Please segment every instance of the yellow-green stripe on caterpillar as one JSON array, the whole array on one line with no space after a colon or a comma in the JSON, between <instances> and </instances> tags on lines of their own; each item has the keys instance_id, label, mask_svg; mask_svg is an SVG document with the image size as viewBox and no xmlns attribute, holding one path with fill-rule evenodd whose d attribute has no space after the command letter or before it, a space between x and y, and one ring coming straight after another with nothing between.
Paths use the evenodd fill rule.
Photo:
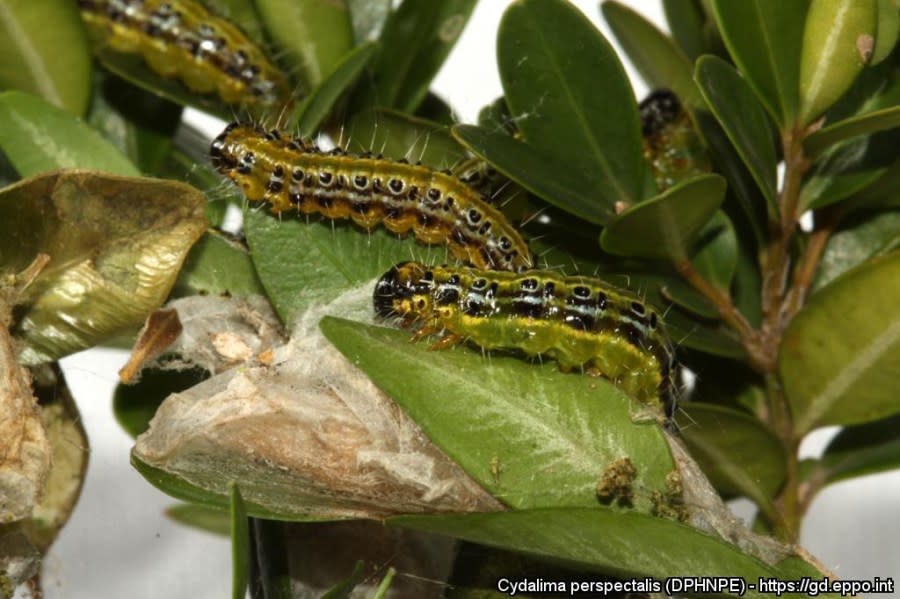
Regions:
<instances>
[{"instance_id":1,"label":"yellow-green stripe on caterpillar","mask_svg":"<svg viewBox=\"0 0 900 599\"><path fill-rule=\"evenodd\" d=\"M437 333L443 334L433 347L444 348L466 340L485 349L519 350L527 355L553 357L564 371L580 368L591 374L602 375L641 402L662 408L669 417L675 409L674 348L665 331L664 324L657 312L634 295L595 278L579 276L565 276L549 271L530 271L518 273L482 271L466 267L428 266L414 262L404 262L395 266L377 281L373 298L375 313L383 318L398 318L404 327L417 327L414 338Z\"/></svg>"},{"instance_id":2,"label":"yellow-green stripe on caterpillar","mask_svg":"<svg viewBox=\"0 0 900 599\"><path fill-rule=\"evenodd\" d=\"M151 69L163 77L179 79L190 91L202 94L217 93L222 101L229 104L277 110L290 101L290 89L284 75L238 27L224 19L213 15L195 0L78 0L82 17L96 42L120 53L140 54Z\"/></svg>"},{"instance_id":3,"label":"yellow-green stripe on caterpillar","mask_svg":"<svg viewBox=\"0 0 900 599\"><path fill-rule=\"evenodd\" d=\"M323 152L307 141L287 137L277 131L265 131L252 125L233 123L213 141L210 151L213 166L240 186L249 201L267 201L275 213L293 210L306 214L317 213L331 219L350 219L367 230L382 224L390 231L400 233L412 232L419 241L429 244L446 244L455 259L480 268L516 271L532 268L532 256L521 236L498 210L485 202L478 193L452 174L424 166L367 155L351 155L339 149Z\"/></svg>"}]
</instances>

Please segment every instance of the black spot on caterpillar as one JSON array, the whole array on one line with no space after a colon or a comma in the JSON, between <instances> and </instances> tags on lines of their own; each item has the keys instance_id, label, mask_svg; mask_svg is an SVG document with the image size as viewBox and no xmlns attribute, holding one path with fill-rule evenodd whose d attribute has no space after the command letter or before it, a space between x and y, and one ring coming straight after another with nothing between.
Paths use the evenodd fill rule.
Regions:
<instances>
[{"instance_id":1,"label":"black spot on caterpillar","mask_svg":"<svg viewBox=\"0 0 900 599\"><path fill-rule=\"evenodd\" d=\"M415 262L397 264L376 283L373 299L376 314L385 318L399 318L404 327L418 326L413 338L436 333L444 335L435 343L434 348L447 347L465 340L486 349L517 349L529 356L546 356L556 359L563 371L582 368L589 373L604 376L640 402L660 406L670 418L675 410L674 348L665 331L663 321L656 311L632 294L595 278L579 276L563 276L549 271L528 271L520 273L482 271L465 267L439 266L431 267Z\"/></svg>"},{"instance_id":2,"label":"black spot on caterpillar","mask_svg":"<svg viewBox=\"0 0 900 599\"><path fill-rule=\"evenodd\" d=\"M290 90L286 79L259 48L235 25L224 19L213 15L195 0L78 0L82 17L95 40L117 52L141 55L152 70L163 77L179 79L190 91L201 94L216 93L224 103L277 110L290 100Z\"/></svg>"},{"instance_id":3,"label":"black spot on caterpillar","mask_svg":"<svg viewBox=\"0 0 900 599\"><path fill-rule=\"evenodd\" d=\"M417 239L428 244L446 244L454 258L480 268L517 271L532 267L532 258L527 246L519 234L499 211L482 200L479 194L453 175L423 166L376 157L351 155L339 150L323 152L307 141L286 137L278 131L266 132L251 125L233 123L213 141L210 151L213 166L240 186L249 201L267 201L275 214L294 209L304 214L317 213L332 219L348 218L368 230L382 223L391 232L404 233L411 230Z\"/></svg>"},{"instance_id":4,"label":"black spot on caterpillar","mask_svg":"<svg viewBox=\"0 0 900 599\"><path fill-rule=\"evenodd\" d=\"M710 158L696 130L689 114L685 111L676 95L669 90L661 89L653 92L639 104L639 110L641 119L643 155L649 164L658 188L663 191L688 178L711 170Z\"/></svg>"}]
</instances>

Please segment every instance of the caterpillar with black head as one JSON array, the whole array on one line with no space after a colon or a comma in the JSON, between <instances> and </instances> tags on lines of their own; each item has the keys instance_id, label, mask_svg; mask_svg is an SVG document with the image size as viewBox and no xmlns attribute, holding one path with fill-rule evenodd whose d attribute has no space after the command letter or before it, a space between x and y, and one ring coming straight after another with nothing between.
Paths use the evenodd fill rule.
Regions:
<instances>
[{"instance_id":1,"label":"caterpillar with black head","mask_svg":"<svg viewBox=\"0 0 900 599\"><path fill-rule=\"evenodd\" d=\"M698 174L709 172L711 168L710 158L689 114L684 109L676 95L669 90L661 89L651 93L638 105L642 127L642 138L643 156L650 166L652 174L660 191L664 191L679 182Z\"/></svg>"},{"instance_id":2,"label":"caterpillar with black head","mask_svg":"<svg viewBox=\"0 0 900 599\"><path fill-rule=\"evenodd\" d=\"M201 94L217 93L222 102L254 109L277 111L290 101L290 88L284 75L238 27L225 19L215 16L195 0L78 0L82 17L96 43L121 53L141 55L149 67L160 76L180 80L190 91Z\"/></svg>"},{"instance_id":3,"label":"caterpillar with black head","mask_svg":"<svg viewBox=\"0 0 900 599\"><path fill-rule=\"evenodd\" d=\"M306 214L317 213L331 219L349 219L367 230L382 224L394 233L412 232L419 241L429 244L446 244L455 259L485 269L519 271L532 267L532 257L524 240L500 212L485 202L478 193L452 174L420 165L368 155L356 156L337 149L325 153L309 142L287 137L277 131L265 131L252 125L232 123L213 141L210 151L213 166L241 187L248 201L267 201L275 213L293 210Z\"/></svg>"},{"instance_id":4,"label":"caterpillar with black head","mask_svg":"<svg viewBox=\"0 0 900 599\"><path fill-rule=\"evenodd\" d=\"M418 327L413 338L438 333L443 335L432 347L441 349L466 340L485 349L519 350L527 355L553 357L564 371L580 368L591 374L602 375L640 402L661 408L670 418L675 410L674 348L666 333L663 321L657 312L634 295L595 278L580 276L565 276L549 271L531 271L519 273L483 271L465 267L427 266L413 261L396 265L378 280L373 297L375 313L380 317L399 319L404 327Z\"/></svg>"}]
</instances>

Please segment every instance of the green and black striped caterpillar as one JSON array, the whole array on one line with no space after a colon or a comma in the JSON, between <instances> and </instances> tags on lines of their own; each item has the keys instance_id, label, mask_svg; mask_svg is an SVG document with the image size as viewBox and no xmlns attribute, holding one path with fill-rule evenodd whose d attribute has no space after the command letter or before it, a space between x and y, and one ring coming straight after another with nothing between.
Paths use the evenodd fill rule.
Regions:
<instances>
[{"instance_id":1,"label":"green and black striped caterpillar","mask_svg":"<svg viewBox=\"0 0 900 599\"><path fill-rule=\"evenodd\" d=\"M581 368L587 373L606 377L631 396L646 404L658 406L671 418L675 408L674 348L665 331L664 323L657 312L634 295L595 278L580 276L564 276L550 271L530 271L519 273L483 271L465 267L443 266L431 267L415 262L397 264L378 280L373 298L376 315L386 318L398 318L405 327L417 327L414 338L432 334L442 335L433 348L444 348L466 340L485 349L517 349L529 356L544 356L554 358L564 371Z\"/></svg>"},{"instance_id":2,"label":"green and black striped caterpillar","mask_svg":"<svg viewBox=\"0 0 900 599\"><path fill-rule=\"evenodd\" d=\"M501 212L483 200L480 194L454 175L424 166L367 155L352 155L338 149L325 153L309 142L288 137L277 131L268 131L246 124L232 123L213 141L210 152L213 166L240 186L249 201L267 201L275 213L293 210L306 214L317 213L331 219L350 219L368 230L382 224L392 232L405 233L411 230L417 239L426 244L446 244L453 258L480 268L516 271L532 268L532 256L525 242Z\"/></svg>"},{"instance_id":3,"label":"green and black striped caterpillar","mask_svg":"<svg viewBox=\"0 0 900 599\"><path fill-rule=\"evenodd\" d=\"M213 15L195 0L78 0L82 17L95 41L117 52L141 55L149 67L160 76L179 80L191 91L202 94L216 93L225 103L276 111L290 101L290 88L284 75L238 27L224 19Z\"/></svg>"}]
</instances>

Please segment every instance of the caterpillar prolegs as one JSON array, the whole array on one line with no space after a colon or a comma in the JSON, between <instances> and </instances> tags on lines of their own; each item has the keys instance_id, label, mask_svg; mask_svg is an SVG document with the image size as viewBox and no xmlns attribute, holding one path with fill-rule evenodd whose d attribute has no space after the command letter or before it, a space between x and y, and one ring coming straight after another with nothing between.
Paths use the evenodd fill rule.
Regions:
<instances>
[{"instance_id":1,"label":"caterpillar prolegs","mask_svg":"<svg viewBox=\"0 0 900 599\"><path fill-rule=\"evenodd\" d=\"M239 28L225 19L215 16L194 0L78 0L82 16L96 42L120 53L140 54L151 69L163 77L179 79L190 91L203 94L216 93L224 103L277 110L290 100L290 88L283 74Z\"/></svg>"},{"instance_id":2,"label":"caterpillar prolegs","mask_svg":"<svg viewBox=\"0 0 900 599\"><path fill-rule=\"evenodd\" d=\"M656 311L632 294L595 278L579 276L565 276L549 271L531 271L519 273L482 271L466 267L428 266L413 261L396 265L377 282L373 298L375 312L383 318L399 318L404 327L418 327L413 337L442 333L434 348L443 348L465 340L486 349L519 350L529 356L547 356L555 359L563 370L582 368L589 373L603 375L640 402L660 406L670 418L675 410L674 348L665 331L664 323Z\"/></svg>"},{"instance_id":3,"label":"caterpillar prolegs","mask_svg":"<svg viewBox=\"0 0 900 599\"><path fill-rule=\"evenodd\" d=\"M483 269L518 271L532 267L532 257L525 242L500 212L482 199L479 193L451 174L424 166L367 155L352 155L338 149L325 153L309 142L288 137L277 131L265 131L252 125L232 123L213 141L210 152L213 166L240 186L249 201L267 201L275 213L293 210L306 214L317 213L331 219L351 219L363 228L371 229L381 224L396 234L411 231L419 241L429 244L446 244L455 259Z\"/></svg>"}]
</instances>

